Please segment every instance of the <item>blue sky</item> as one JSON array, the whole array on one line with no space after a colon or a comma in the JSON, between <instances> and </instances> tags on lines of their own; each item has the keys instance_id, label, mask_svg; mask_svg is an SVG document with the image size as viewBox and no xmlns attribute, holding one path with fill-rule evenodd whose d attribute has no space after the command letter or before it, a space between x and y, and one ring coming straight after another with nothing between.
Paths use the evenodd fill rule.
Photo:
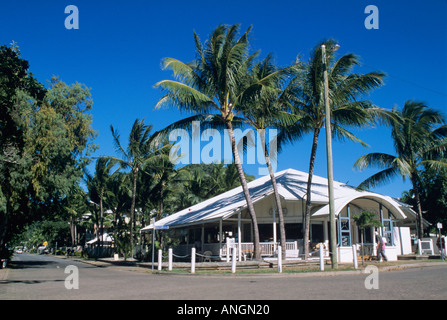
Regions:
<instances>
[{"instance_id":1,"label":"blue sky","mask_svg":"<svg viewBox=\"0 0 447 320\"><path fill-rule=\"evenodd\" d=\"M194 58L193 30L197 32L203 41L219 23L231 24L240 22L242 32L252 24L252 50L261 50L261 57L272 51L278 65L288 65L299 54L306 61L310 51L322 39L334 37L342 45L337 54L355 53L360 56L364 66L356 68L355 72L383 71L388 74L385 86L375 91L367 98L380 107L390 108L395 105L402 106L407 99L423 100L430 106L447 112L447 0L410 1L392 0L297 1L231 0L221 1L201 0L179 1L77 1L73 0L21 1L0 2L0 45L17 42L24 58L30 62L30 69L41 83L56 75L69 84L76 82L85 83L91 90L93 101L93 127L99 134L95 141L100 147L95 156L114 155L110 125L118 129L125 145L128 132L136 118L143 118L157 130L185 116L174 110L153 110L154 105L162 95L153 85L160 80L171 78L171 74L159 68L162 57L173 57L186 62ZM356 185L378 170L354 171L351 165L362 155L369 152L394 153L389 128L378 127L354 132L371 146L367 149L351 142L333 142L334 179ZM309 136L290 146L278 156L278 170L292 168L308 171L311 137ZM411 187L409 183L396 178L392 183L373 190L396 197ZM76 5L79 10L79 30L67 30L63 24L67 16L64 12L67 5ZM368 15L364 13L366 5L375 5L379 10L379 29L367 30L363 24ZM324 133L320 137L315 174L326 177ZM257 174L257 166L245 165L246 173Z\"/></svg>"}]
</instances>

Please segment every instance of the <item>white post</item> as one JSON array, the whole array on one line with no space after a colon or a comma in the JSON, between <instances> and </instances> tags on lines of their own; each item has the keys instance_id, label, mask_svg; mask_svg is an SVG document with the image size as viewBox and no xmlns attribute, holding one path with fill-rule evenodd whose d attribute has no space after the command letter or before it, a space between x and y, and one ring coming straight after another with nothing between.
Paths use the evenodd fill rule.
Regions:
<instances>
[{"instance_id":1,"label":"white post","mask_svg":"<svg viewBox=\"0 0 447 320\"><path fill-rule=\"evenodd\" d=\"M230 252L229 243L230 238L227 237L226 240L226 262L228 263L230 260Z\"/></svg>"},{"instance_id":2,"label":"white post","mask_svg":"<svg viewBox=\"0 0 447 320\"><path fill-rule=\"evenodd\" d=\"M169 248L168 251L168 270L171 271L172 271L173 263L173 252L172 248Z\"/></svg>"},{"instance_id":3,"label":"white post","mask_svg":"<svg viewBox=\"0 0 447 320\"><path fill-rule=\"evenodd\" d=\"M418 239L418 254L421 255L422 255L422 246L421 241L422 240Z\"/></svg>"},{"instance_id":4,"label":"white post","mask_svg":"<svg viewBox=\"0 0 447 320\"><path fill-rule=\"evenodd\" d=\"M278 273L282 273L282 249L280 245L279 244L277 248L278 264Z\"/></svg>"},{"instance_id":5,"label":"white post","mask_svg":"<svg viewBox=\"0 0 447 320\"><path fill-rule=\"evenodd\" d=\"M159 271L162 270L162 251L160 248L158 251L158 269Z\"/></svg>"},{"instance_id":6,"label":"white post","mask_svg":"<svg viewBox=\"0 0 447 320\"><path fill-rule=\"evenodd\" d=\"M324 256L323 243L320 243L319 249L320 265L320 271L324 271Z\"/></svg>"},{"instance_id":7,"label":"white post","mask_svg":"<svg viewBox=\"0 0 447 320\"><path fill-rule=\"evenodd\" d=\"M235 273L236 271L236 247L234 246L232 250L232 273Z\"/></svg>"},{"instance_id":8,"label":"white post","mask_svg":"<svg viewBox=\"0 0 447 320\"><path fill-rule=\"evenodd\" d=\"M195 274L195 268L196 252L196 248L193 247L191 250L191 273Z\"/></svg>"},{"instance_id":9,"label":"white post","mask_svg":"<svg viewBox=\"0 0 447 320\"><path fill-rule=\"evenodd\" d=\"M357 246L353 245L352 246L353 262L355 270L356 269L358 269L357 253L356 247Z\"/></svg>"}]
</instances>

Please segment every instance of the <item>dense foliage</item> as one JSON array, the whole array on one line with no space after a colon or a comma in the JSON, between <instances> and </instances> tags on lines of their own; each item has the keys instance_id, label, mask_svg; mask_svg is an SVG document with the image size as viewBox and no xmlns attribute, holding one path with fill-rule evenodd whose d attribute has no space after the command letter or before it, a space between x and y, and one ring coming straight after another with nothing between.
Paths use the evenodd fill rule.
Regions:
<instances>
[{"instance_id":1,"label":"dense foliage","mask_svg":"<svg viewBox=\"0 0 447 320\"><path fill-rule=\"evenodd\" d=\"M83 174L83 169L89 161L89 156L94 147L91 141L95 134L91 127L91 118L88 112L92 106L89 89L79 83L69 86L54 76L50 81L47 88L36 80L30 72L28 62L20 57L20 52L17 46L1 46L0 51L0 218L0 255L6 255L6 246L13 236L31 222L45 218L53 219L65 214L64 209L71 193L77 186Z\"/></svg>"}]
</instances>

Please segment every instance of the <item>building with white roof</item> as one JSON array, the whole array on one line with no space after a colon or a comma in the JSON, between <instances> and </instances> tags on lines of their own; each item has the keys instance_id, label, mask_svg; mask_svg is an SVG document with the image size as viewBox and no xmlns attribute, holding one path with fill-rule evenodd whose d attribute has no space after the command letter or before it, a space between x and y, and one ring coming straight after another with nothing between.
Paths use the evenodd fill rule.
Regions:
<instances>
[{"instance_id":1,"label":"building with white roof","mask_svg":"<svg viewBox=\"0 0 447 320\"><path fill-rule=\"evenodd\" d=\"M252 223L241 186L168 216L142 229L143 232L161 229L175 234L180 240L180 245L173 249L177 255L187 254L192 246L196 246L199 252L206 252L222 259L227 256L226 239L234 237L240 259L249 256L253 251ZM397 260L397 255L405 253L402 237L409 239L410 230L408 223L415 223L416 213L408 206L388 196L366 191L361 191L342 183L334 181L334 199L337 224L338 257L340 262L352 261L353 245L359 247L360 233L352 217L365 210L376 213L376 218L384 225L378 230L387 240L387 253L389 260ZM305 209L308 174L294 169L289 169L275 173L283 210L286 234L286 257L291 258L302 257L303 241L302 222ZM279 241L279 230L277 214L273 214L275 209L272 184L269 176L265 176L248 183L258 222L261 246L261 255L265 257L274 255ZM314 175L312 183L312 203L310 237L311 252L321 242L328 248L329 234L329 212L327 179ZM375 253L375 245L374 228L368 228L363 244L371 256ZM407 227L399 227L406 223Z\"/></svg>"}]
</instances>

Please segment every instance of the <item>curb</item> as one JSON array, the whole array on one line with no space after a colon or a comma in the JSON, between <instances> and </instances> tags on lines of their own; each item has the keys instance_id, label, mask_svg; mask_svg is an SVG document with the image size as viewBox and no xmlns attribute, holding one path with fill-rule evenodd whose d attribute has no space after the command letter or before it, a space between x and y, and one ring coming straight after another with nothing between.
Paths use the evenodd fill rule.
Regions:
<instances>
[{"instance_id":1,"label":"curb","mask_svg":"<svg viewBox=\"0 0 447 320\"><path fill-rule=\"evenodd\" d=\"M296 278L319 277L327 277L349 275L361 275L368 274L364 269L369 265L366 265L365 268L360 268L356 270L325 271L321 271L294 273L289 273L285 272L281 273L257 273L249 274L239 273L229 274L197 273L193 274L189 273L160 272L157 270L153 273L158 275L173 276L187 276L220 277L245 277L249 278L260 277L285 277ZM388 272L401 270L405 269L425 267L436 266L442 265L447 267L447 263L442 262L438 263L432 263L427 263L406 264L393 266L378 266L379 271ZM377 266L375 265L371 264L373 266Z\"/></svg>"},{"instance_id":2,"label":"curb","mask_svg":"<svg viewBox=\"0 0 447 320\"><path fill-rule=\"evenodd\" d=\"M182 273L178 272L171 272L164 268L165 272L161 271L160 273L156 267L152 273L163 276L194 276L217 277L295 277L330 276L353 275L357 275L366 274L365 269L368 265L366 263L363 267L359 266L358 270L341 270L315 271L305 272L289 273L285 272L281 273L255 273L251 274L243 273L224 273L220 274L211 272L195 273L186 272ZM415 262L417 263L402 264L387 266L383 266L375 264L369 264L375 266L381 271L386 272L395 271L412 268L436 266L447 266L447 262ZM102 266L108 264L125 267L136 267L144 269L150 269L151 267L146 264L143 264L139 262L127 261L115 261L98 259L98 262L102 263Z\"/></svg>"}]
</instances>

